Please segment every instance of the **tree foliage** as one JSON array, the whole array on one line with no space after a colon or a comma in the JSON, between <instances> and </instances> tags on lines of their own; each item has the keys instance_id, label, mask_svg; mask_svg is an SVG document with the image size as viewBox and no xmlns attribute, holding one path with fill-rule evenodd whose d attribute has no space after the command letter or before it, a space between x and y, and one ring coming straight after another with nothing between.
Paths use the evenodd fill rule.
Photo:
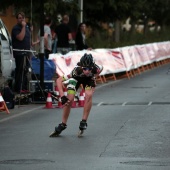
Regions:
<instances>
[{"instance_id":1,"label":"tree foliage","mask_svg":"<svg viewBox=\"0 0 170 170\"><path fill-rule=\"evenodd\" d=\"M18 11L22 11L27 14L25 15L29 18L32 16L32 20L35 22L37 22L39 21L41 17L41 12L40 14L41 8L41 0L30 0L26 1L20 0L11 0L5 1L7 0L1 0L0 10L3 10L9 7L10 6L14 6L16 12ZM77 0L72 0L71 2L67 1L59 0L43 0L44 4L44 15L47 15L52 17L54 21L57 19L57 14L61 14L62 15L68 13L66 14L73 15L77 16L79 11ZM32 12L32 15L31 14Z\"/></svg>"},{"instance_id":2,"label":"tree foliage","mask_svg":"<svg viewBox=\"0 0 170 170\"><path fill-rule=\"evenodd\" d=\"M93 26L99 26L99 23L104 22L118 23L124 21L129 17L131 18L132 29L139 19L144 21L144 24L146 27L149 20L154 20L157 25L164 26L169 25L170 21L170 0L103 0L84 0L83 8L83 20ZM16 11L21 10L25 12L28 17L32 17L32 21L38 24L41 17L40 9L42 1L44 2L44 15L50 15L55 22L57 21L57 15L59 14L63 15L64 14L72 15L76 18L78 18L80 10L78 4L78 0L32 0L25 1L21 0L0 0L1 2L0 6L0 10L5 9L12 5L15 7ZM32 3L32 10L31 7L31 1ZM117 28L119 27L114 27Z\"/></svg>"},{"instance_id":3,"label":"tree foliage","mask_svg":"<svg viewBox=\"0 0 170 170\"><path fill-rule=\"evenodd\" d=\"M159 24L169 24L170 16L170 0L137 0L139 1L133 0L104 0L106 1L100 0L84 0L84 20L92 23L96 23L101 21L106 22L112 22L118 19L121 20L126 19L124 18L130 17L135 21L141 18L145 15L149 18L156 20ZM62 14L67 13L71 15L73 15L77 17L79 13L78 0L73 0L69 1L63 0L43 0L44 2L44 14L52 16L55 20L57 15L58 14ZM12 5L15 7L16 11L21 10L22 10L28 15L26 16L30 16L31 12L31 1L32 3L32 12L34 20L38 20L40 15L41 14L37 11L40 11L40 6L41 0L30 0L26 1L20 0L1 0L0 10L5 9L8 7Z\"/></svg>"}]
</instances>

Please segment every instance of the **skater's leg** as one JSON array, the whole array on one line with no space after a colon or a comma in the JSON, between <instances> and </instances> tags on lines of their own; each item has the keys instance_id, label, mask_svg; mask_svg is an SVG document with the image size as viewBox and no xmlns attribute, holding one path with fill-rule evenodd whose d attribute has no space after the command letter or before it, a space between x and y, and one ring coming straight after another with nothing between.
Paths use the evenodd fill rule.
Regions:
<instances>
[{"instance_id":1,"label":"skater's leg","mask_svg":"<svg viewBox=\"0 0 170 170\"><path fill-rule=\"evenodd\" d=\"M82 121L80 121L79 130L80 128L79 134L78 132L78 137L80 137L83 133L85 129L86 131L87 127L87 120L91 110L92 104L92 97L94 92L94 88L87 88L89 89L85 89L85 100L83 112Z\"/></svg>"},{"instance_id":2,"label":"skater's leg","mask_svg":"<svg viewBox=\"0 0 170 170\"><path fill-rule=\"evenodd\" d=\"M94 88L90 89L85 90L85 100L83 112L82 120L87 120L91 110L92 104L92 97L94 92Z\"/></svg>"},{"instance_id":3,"label":"skater's leg","mask_svg":"<svg viewBox=\"0 0 170 170\"><path fill-rule=\"evenodd\" d=\"M70 101L69 104L64 106L63 111L62 118L62 122L57 126L55 128L54 133L53 131L50 135L50 137L55 137L59 135L63 130L67 128L67 124L66 124L68 119L71 108L72 102L74 99L74 95L70 94L72 95L68 94L68 96L67 96Z\"/></svg>"},{"instance_id":4,"label":"skater's leg","mask_svg":"<svg viewBox=\"0 0 170 170\"><path fill-rule=\"evenodd\" d=\"M57 137L63 130L67 128L67 125L63 123L60 123L57 127L56 125L54 132L51 133L49 137Z\"/></svg>"},{"instance_id":5,"label":"skater's leg","mask_svg":"<svg viewBox=\"0 0 170 170\"><path fill-rule=\"evenodd\" d=\"M67 124L67 122L70 112L72 103L74 99L74 96L76 95L72 94L68 94L67 97L70 101L69 105L64 106L62 116L62 122L66 124Z\"/></svg>"}]
</instances>

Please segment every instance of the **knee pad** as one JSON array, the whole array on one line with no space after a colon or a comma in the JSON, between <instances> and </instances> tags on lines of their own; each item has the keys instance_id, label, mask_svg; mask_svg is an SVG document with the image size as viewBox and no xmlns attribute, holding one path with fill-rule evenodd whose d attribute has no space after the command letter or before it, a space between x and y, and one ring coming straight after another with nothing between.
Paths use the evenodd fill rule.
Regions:
<instances>
[{"instance_id":1,"label":"knee pad","mask_svg":"<svg viewBox=\"0 0 170 170\"><path fill-rule=\"evenodd\" d=\"M76 91L76 87L75 89L77 82L78 81L73 78L70 78L68 81L67 90L68 90Z\"/></svg>"}]
</instances>

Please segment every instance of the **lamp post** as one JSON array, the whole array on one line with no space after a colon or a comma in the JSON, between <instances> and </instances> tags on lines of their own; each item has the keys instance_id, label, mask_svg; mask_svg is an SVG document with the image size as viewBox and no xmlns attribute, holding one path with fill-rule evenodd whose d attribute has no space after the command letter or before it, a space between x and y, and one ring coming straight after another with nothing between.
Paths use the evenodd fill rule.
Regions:
<instances>
[{"instance_id":1,"label":"lamp post","mask_svg":"<svg viewBox=\"0 0 170 170\"><path fill-rule=\"evenodd\" d=\"M80 14L79 22L81 22L79 23L83 22L83 0L79 0Z\"/></svg>"},{"instance_id":2,"label":"lamp post","mask_svg":"<svg viewBox=\"0 0 170 170\"><path fill-rule=\"evenodd\" d=\"M40 51L39 55L40 61L40 85L43 90L44 88L44 0L40 0Z\"/></svg>"}]
</instances>

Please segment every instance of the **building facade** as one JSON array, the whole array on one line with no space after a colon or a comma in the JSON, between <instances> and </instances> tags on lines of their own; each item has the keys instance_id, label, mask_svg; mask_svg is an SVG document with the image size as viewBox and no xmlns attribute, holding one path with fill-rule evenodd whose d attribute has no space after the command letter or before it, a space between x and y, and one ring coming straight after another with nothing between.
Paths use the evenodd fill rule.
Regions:
<instances>
[{"instance_id":1,"label":"building facade","mask_svg":"<svg viewBox=\"0 0 170 170\"><path fill-rule=\"evenodd\" d=\"M10 34L12 30L12 28L16 23L15 12L15 8L11 6L5 10L1 11L0 12L0 17L2 21L3 21L7 28Z\"/></svg>"}]
</instances>

